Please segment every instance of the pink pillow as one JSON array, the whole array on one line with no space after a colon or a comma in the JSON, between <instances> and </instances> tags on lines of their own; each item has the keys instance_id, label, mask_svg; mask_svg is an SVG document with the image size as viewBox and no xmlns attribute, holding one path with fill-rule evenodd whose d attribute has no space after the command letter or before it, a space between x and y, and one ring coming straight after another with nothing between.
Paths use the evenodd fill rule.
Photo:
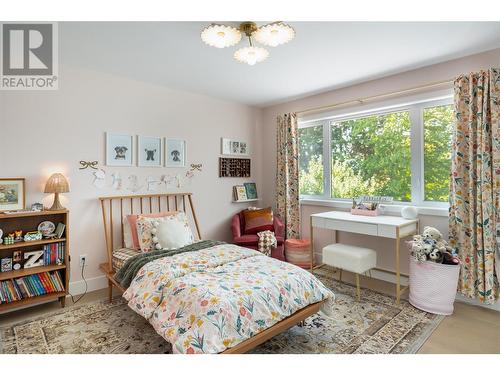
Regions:
<instances>
[{"instance_id":1,"label":"pink pillow","mask_svg":"<svg viewBox=\"0 0 500 375\"><path fill-rule=\"evenodd\" d=\"M168 216L175 215L179 212L175 211L170 211L168 212L147 213L141 214L137 214L127 215L127 219L131 230L133 246L134 249L138 249L140 248L137 230L137 220L139 216L156 218L159 217L164 217Z\"/></svg>"}]
</instances>

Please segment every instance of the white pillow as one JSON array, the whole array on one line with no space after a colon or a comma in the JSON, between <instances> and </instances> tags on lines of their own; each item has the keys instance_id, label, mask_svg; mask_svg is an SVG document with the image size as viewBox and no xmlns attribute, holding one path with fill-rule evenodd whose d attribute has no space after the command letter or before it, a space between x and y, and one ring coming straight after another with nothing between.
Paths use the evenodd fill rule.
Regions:
<instances>
[{"instance_id":1,"label":"white pillow","mask_svg":"<svg viewBox=\"0 0 500 375\"><path fill-rule=\"evenodd\" d=\"M126 215L123 218L123 236L124 244L125 248L133 249L134 247L132 235L132 230L130 226L129 221Z\"/></svg>"},{"instance_id":2,"label":"white pillow","mask_svg":"<svg viewBox=\"0 0 500 375\"><path fill-rule=\"evenodd\" d=\"M173 216L163 217L156 220L153 222L154 227L151 231L154 248L158 250L161 249L177 249L190 244L194 243L194 237L189 225L187 218L184 213L180 213Z\"/></svg>"}]
</instances>

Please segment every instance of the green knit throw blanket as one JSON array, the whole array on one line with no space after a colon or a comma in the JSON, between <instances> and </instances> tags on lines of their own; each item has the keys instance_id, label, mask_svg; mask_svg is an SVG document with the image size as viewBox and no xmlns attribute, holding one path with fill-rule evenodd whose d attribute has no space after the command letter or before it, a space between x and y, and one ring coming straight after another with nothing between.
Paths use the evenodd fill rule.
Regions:
<instances>
[{"instance_id":1,"label":"green knit throw blanket","mask_svg":"<svg viewBox=\"0 0 500 375\"><path fill-rule=\"evenodd\" d=\"M226 243L224 242L212 240L203 240L183 247L178 249L168 250L154 250L146 253L142 253L127 260L123 266L115 275L115 279L119 282L122 287L128 288L140 269L146 264L152 261L165 257L169 257L178 254L200 250Z\"/></svg>"}]
</instances>

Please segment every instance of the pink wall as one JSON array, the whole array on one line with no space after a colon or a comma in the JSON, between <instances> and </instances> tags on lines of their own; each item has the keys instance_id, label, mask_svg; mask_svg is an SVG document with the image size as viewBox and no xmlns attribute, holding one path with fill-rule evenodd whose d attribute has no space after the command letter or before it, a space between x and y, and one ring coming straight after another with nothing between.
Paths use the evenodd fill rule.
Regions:
<instances>
[{"instance_id":1,"label":"pink wall","mask_svg":"<svg viewBox=\"0 0 500 375\"><path fill-rule=\"evenodd\" d=\"M203 171L196 174L191 184L179 190L192 191L203 237L224 240L230 239L230 219L232 214L242 209L245 205L232 203L232 185L255 180L260 191L260 168L258 132L259 110L246 106L205 96L177 91L120 77L66 67L61 67L60 90L36 92L0 92L0 177L27 177L27 204L42 200L47 206L53 197L42 193L46 180L51 173L59 171L65 174L70 182L71 192L63 195L63 203L70 209L72 270L71 282L79 281L78 259L80 254L88 254L86 276L90 279L102 276L97 266L105 260L103 225L97 197L105 195L131 194L128 190L115 191L109 187L98 189L92 185L92 170L78 170L80 160L98 160L100 165L104 165L104 135L106 131L124 132L130 134L181 138L187 140L187 163L203 163ZM252 179L218 178L218 161L221 137L248 140L252 161ZM108 175L116 171L120 172L126 185L128 175L136 174L143 180L150 175L185 173L185 168L104 167Z\"/></svg>"},{"instance_id":2,"label":"pink wall","mask_svg":"<svg viewBox=\"0 0 500 375\"><path fill-rule=\"evenodd\" d=\"M262 127L262 142L263 158L266 162L266 167L262 169L263 200L266 205L273 205L275 192L276 146L276 116L281 113L293 112L353 100L360 98L389 93L434 82L451 79L463 73L500 65L500 48L491 51L418 69L344 88L339 89L268 107L263 110ZM394 242L390 240L378 239L375 242L373 237L341 233L338 238L343 242L372 247L377 250L379 267L394 270L393 251L387 251L394 248ZM302 219L302 233L305 237L309 237L309 215L312 213L333 210L327 207L309 206L303 205L301 209ZM447 236L447 217L421 216L421 226L430 225L438 227ZM314 246L320 251L321 247L333 240L333 234L326 231L318 231L317 241ZM402 258L402 271L407 272L407 258Z\"/></svg>"}]
</instances>

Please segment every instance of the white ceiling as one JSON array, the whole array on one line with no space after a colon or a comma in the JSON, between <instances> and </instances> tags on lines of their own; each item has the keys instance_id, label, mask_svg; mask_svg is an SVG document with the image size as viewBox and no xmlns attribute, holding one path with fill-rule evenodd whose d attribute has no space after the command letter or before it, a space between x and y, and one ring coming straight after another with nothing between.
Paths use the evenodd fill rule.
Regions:
<instances>
[{"instance_id":1,"label":"white ceiling","mask_svg":"<svg viewBox=\"0 0 500 375\"><path fill-rule=\"evenodd\" d=\"M64 22L59 24L60 53L61 63L121 75L178 89L205 94L261 107L328 90L500 47L500 22L481 23L475 22L435 23L424 22L418 23L290 22L296 31L296 38L290 43L276 47L269 47L270 58L252 67L235 61L232 56L237 47L218 49L205 45L200 38L201 29L211 22L102 22L72 23Z\"/></svg>"}]
</instances>

